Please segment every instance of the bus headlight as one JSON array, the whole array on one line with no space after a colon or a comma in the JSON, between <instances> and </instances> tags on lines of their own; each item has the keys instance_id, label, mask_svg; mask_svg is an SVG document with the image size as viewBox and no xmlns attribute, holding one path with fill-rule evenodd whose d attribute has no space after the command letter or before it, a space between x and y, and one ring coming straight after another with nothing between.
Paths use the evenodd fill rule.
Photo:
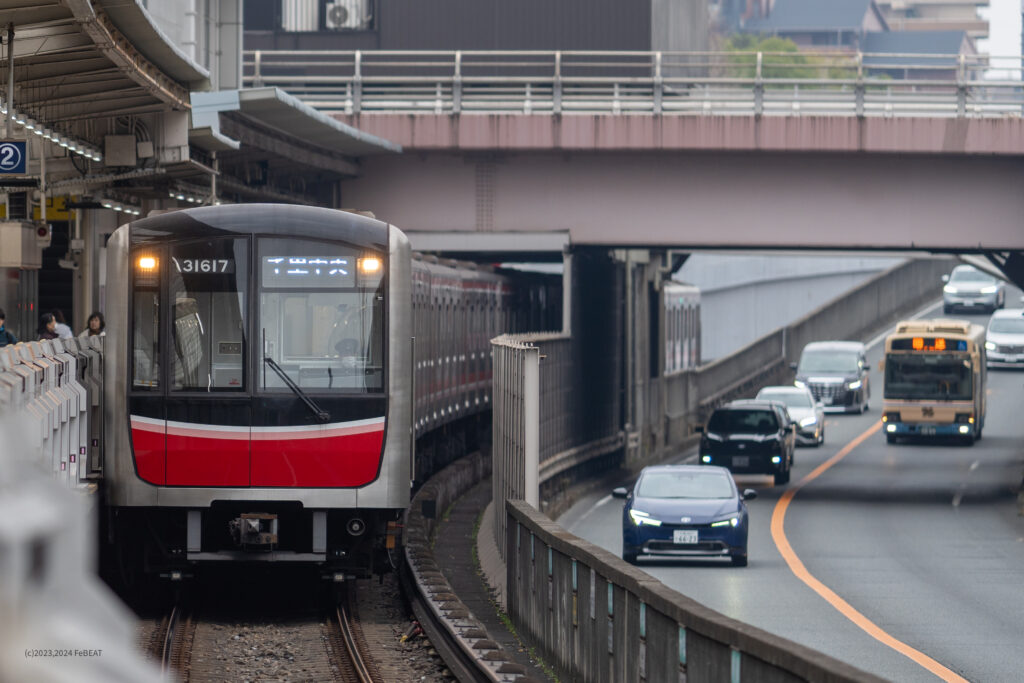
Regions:
<instances>
[{"instance_id":1,"label":"bus headlight","mask_svg":"<svg viewBox=\"0 0 1024 683\"><path fill-rule=\"evenodd\" d=\"M958 428L960 429L959 430L960 434L968 434L971 428L967 425L963 425Z\"/></svg>"}]
</instances>

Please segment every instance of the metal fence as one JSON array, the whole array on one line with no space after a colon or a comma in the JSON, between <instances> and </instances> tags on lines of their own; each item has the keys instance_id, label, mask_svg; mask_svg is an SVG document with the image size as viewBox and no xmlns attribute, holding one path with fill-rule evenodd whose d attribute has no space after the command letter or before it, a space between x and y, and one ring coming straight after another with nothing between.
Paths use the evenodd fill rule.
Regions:
<instances>
[{"instance_id":1,"label":"metal fence","mask_svg":"<svg viewBox=\"0 0 1024 683\"><path fill-rule=\"evenodd\" d=\"M492 500L522 499L539 508L539 487L538 482L540 441L539 421L540 409L539 375L540 350L532 344L519 341L508 335L503 335L491 341L493 358L492 491ZM495 515L495 538L504 538L504 515Z\"/></svg>"},{"instance_id":2,"label":"metal fence","mask_svg":"<svg viewBox=\"0 0 1024 683\"><path fill-rule=\"evenodd\" d=\"M102 341L98 336L85 339L66 339L24 343L0 348L0 415L14 418L14 422L24 433L24 443L32 460L70 488L87 488L92 486L102 472Z\"/></svg>"},{"instance_id":3,"label":"metal fence","mask_svg":"<svg viewBox=\"0 0 1024 683\"><path fill-rule=\"evenodd\" d=\"M717 613L670 588L602 548L575 537L521 501L508 501L495 515L506 516L510 533L505 539L508 613L524 641L535 648L561 680L596 681L685 681L689 683L728 681L757 681L765 683L798 683L808 681L829 681L835 683L883 683L880 678L804 646Z\"/></svg>"},{"instance_id":4,"label":"metal fence","mask_svg":"<svg viewBox=\"0 0 1024 683\"><path fill-rule=\"evenodd\" d=\"M796 52L400 51L272 51L244 51L243 80L246 87L278 86L321 110L351 114L381 112L458 113L769 115L980 117L1021 116L1023 105L1021 58L952 54Z\"/></svg>"}]
</instances>

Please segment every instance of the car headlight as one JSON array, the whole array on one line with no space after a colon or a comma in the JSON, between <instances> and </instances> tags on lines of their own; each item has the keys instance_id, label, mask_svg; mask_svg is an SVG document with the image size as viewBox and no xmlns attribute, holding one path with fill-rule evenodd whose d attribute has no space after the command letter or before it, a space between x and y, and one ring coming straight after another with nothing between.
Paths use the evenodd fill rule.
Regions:
<instances>
[{"instance_id":1,"label":"car headlight","mask_svg":"<svg viewBox=\"0 0 1024 683\"><path fill-rule=\"evenodd\" d=\"M981 289L980 292L982 294L995 294L998 290L998 286L988 286Z\"/></svg>"},{"instance_id":2,"label":"car headlight","mask_svg":"<svg viewBox=\"0 0 1024 683\"><path fill-rule=\"evenodd\" d=\"M804 382L800 380L795 380L793 385L799 388L805 388L806 386L805 382Z\"/></svg>"},{"instance_id":3,"label":"car headlight","mask_svg":"<svg viewBox=\"0 0 1024 683\"><path fill-rule=\"evenodd\" d=\"M713 441L722 442L723 440L721 436L717 434L709 432L705 432L705 436L706 436L708 440Z\"/></svg>"},{"instance_id":4,"label":"car headlight","mask_svg":"<svg viewBox=\"0 0 1024 683\"><path fill-rule=\"evenodd\" d=\"M989 341L985 341L985 348L988 350L996 350L997 346L994 342Z\"/></svg>"},{"instance_id":5,"label":"car headlight","mask_svg":"<svg viewBox=\"0 0 1024 683\"><path fill-rule=\"evenodd\" d=\"M950 285L946 285L943 289L944 292L950 294L956 294L958 293L958 289L954 286Z\"/></svg>"},{"instance_id":6,"label":"car headlight","mask_svg":"<svg viewBox=\"0 0 1024 683\"><path fill-rule=\"evenodd\" d=\"M637 526L644 525L660 526L662 522L659 520L651 518L649 514L642 511L631 509L629 513L633 521Z\"/></svg>"},{"instance_id":7,"label":"car headlight","mask_svg":"<svg viewBox=\"0 0 1024 683\"><path fill-rule=\"evenodd\" d=\"M862 385L862 381L860 380L854 380L856 381L851 382L847 385L849 390L854 390L859 389Z\"/></svg>"},{"instance_id":8,"label":"car headlight","mask_svg":"<svg viewBox=\"0 0 1024 683\"><path fill-rule=\"evenodd\" d=\"M731 515L730 517L711 523L710 527L721 527L730 526L735 527L739 525L740 519L740 515Z\"/></svg>"},{"instance_id":9,"label":"car headlight","mask_svg":"<svg viewBox=\"0 0 1024 683\"><path fill-rule=\"evenodd\" d=\"M816 424L817 420L816 416L810 416L804 418L799 421L800 426L807 427Z\"/></svg>"}]
</instances>

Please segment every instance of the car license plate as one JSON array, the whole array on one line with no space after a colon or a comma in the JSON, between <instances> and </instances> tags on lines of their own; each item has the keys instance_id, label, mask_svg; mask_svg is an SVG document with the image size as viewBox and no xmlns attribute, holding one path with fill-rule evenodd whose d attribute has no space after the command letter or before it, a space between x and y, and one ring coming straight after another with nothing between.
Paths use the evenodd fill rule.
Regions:
<instances>
[{"instance_id":1,"label":"car license plate","mask_svg":"<svg viewBox=\"0 0 1024 683\"><path fill-rule=\"evenodd\" d=\"M920 428L920 434L928 436L934 436L936 433L936 428L933 426L924 426Z\"/></svg>"},{"instance_id":2,"label":"car license plate","mask_svg":"<svg viewBox=\"0 0 1024 683\"><path fill-rule=\"evenodd\" d=\"M749 467L749 456L733 456L732 461L732 466L737 467Z\"/></svg>"},{"instance_id":3,"label":"car license plate","mask_svg":"<svg viewBox=\"0 0 1024 683\"><path fill-rule=\"evenodd\" d=\"M698 542L698 530L673 530L673 543L678 544L694 544Z\"/></svg>"}]
</instances>

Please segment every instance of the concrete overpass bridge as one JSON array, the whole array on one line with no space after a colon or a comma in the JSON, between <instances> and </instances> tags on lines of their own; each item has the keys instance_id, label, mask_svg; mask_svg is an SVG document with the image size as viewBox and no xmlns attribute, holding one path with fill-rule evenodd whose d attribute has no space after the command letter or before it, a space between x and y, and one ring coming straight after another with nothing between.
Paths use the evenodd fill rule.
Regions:
<instances>
[{"instance_id":1,"label":"concrete overpass bridge","mask_svg":"<svg viewBox=\"0 0 1024 683\"><path fill-rule=\"evenodd\" d=\"M709 249L734 248L923 251L985 254L1016 284L1024 283L1024 197L1018 189L1024 185L1024 96L1019 80L996 81L985 79L986 58L977 56L768 53L358 52L282 52L246 54L246 83L278 85L348 124L403 145L404 155L365 159L363 176L343 184L344 204L376 208L387 219L413 233L416 248L450 252L559 251L564 244L654 248Z\"/></svg>"}]
</instances>

